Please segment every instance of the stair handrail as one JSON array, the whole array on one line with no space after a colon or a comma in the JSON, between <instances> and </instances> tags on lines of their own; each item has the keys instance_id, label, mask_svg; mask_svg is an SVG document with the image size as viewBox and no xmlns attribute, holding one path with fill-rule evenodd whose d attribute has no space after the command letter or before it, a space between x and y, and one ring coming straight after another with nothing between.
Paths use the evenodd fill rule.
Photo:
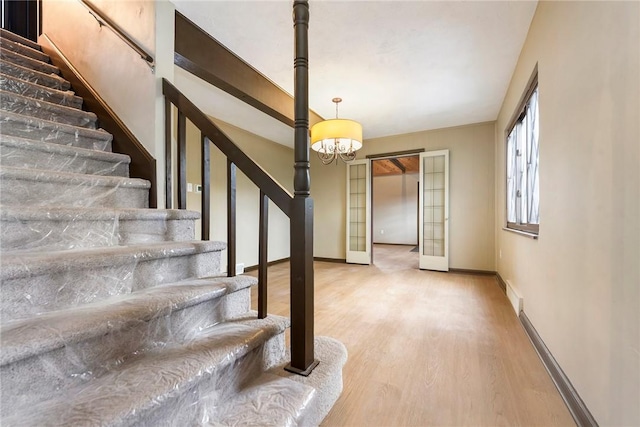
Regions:
<instances>
[{"instance_id":1,"label":"stair handrail","mask_svg":"<svg viewBox=\"0 0 640 427\"><path fill-rule=\"evenodd\" d=\"M88 10L90 15L97 21L100 27L104 26L108 28L138 54L149 66L154 73L155 71L155 61L152 55L148 53L148 52L132 39L114 22L105 15L88 0L79 0L80 3Z\"/></svg>"},{"instance_id":2,"label":"stair handrail","mask_svg":"<svg viewBox=\"0 0 640 427\"><path fill-rule=\"evenodd\" d=\"M163 93L167 99L199 129L202 133L206 137L262 191L290 218L290 206L293 196L267 172L248 156L224 134L214 122L171 83L163 77Z\"/></svg>"}]
</instances>

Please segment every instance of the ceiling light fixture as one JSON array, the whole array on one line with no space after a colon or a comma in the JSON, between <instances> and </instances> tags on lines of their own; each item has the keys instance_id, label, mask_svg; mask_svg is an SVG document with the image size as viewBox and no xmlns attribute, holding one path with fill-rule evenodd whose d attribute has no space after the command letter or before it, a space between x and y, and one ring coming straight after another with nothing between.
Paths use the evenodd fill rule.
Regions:
<instances>
[{"instance_id":1,"label":"ceiling light fixture","mask_svg":"<svg viewBox=\"0 0 640 427\"><path fill-rule=\"evenodd\" d=\"M343 100L340 98L333 98L332 100L336 105L336 118L326 120L319 122L312 126L311 131L311 148L318 153L318 156L325 165L330 164L339 157L346 163L352 162L356 157L356 151L362 147L362 127L360 123L352 120L338 118L338 104Z\"/></svg>"}]
</instances>

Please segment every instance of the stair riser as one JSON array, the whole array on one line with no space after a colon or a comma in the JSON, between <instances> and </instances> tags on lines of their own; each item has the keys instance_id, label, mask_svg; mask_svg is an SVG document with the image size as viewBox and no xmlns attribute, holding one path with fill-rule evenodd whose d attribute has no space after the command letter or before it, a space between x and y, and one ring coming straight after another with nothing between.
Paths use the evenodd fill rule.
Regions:
<instances>
[{"instance_id":1,"label":"stair riser","mask_svg":"<svg viewBox=\"0 0 640 427\"><path fill-rule=\"evenodd\" d=\"M76 96L71 92L65 92L59 91L46 87L12 78L10 76L0 75L0 89L5 91L40 100L52 103L79 109L82 107L82 99Z\"/></svg>"},{"instance_id":2,"label":"stair riser","mask_svg":"<svg viewBox=\"0 0 640 427\"><path fill-rule=\"evenodd\" d=\"M149 192L148 188L132 188L127 186L101 185L93 185L90 181L72 180L65 182L34 181L2 176L0 180L1 191L0 196L0 204L19 206L57 206L80 207L129 208L148 208Z\"/></svg>"},{"instance_id":3,"label":"stair riser","mask_svg":"<svg viewBox=\"0 0 640 427\"><path fill-rule=\"evenodd\" d=\"M27 68L33 69L40 72L48 74L60 74L58 68L52 65L30 58L26 56L15 53L6 49L0 49L0 58L4 60L21 66Z\"/></svg>"},{"instance_id":4,"label":"stair riser","mask_svg":"<svg viewBox=\"0 0 640 427\"><path fill-rule=\"evenodd\" d=\"M61 250L112 246L174 241L186 241L193 240L195 235L195 220L186 219L178 220L120 220L116 218L112 220L83 220L81 216L67 221L49 220L17 220L7 219L0 222L0 242L2 251L19 250L54 251Z\"/></svg>"},{"instance_id":5,"label":"stair riser","mask_svg":"<svg viewBox=\"0 0 640 427\"><path fill-rule=\"evenodd\" d=\"M3 38L1 41L1 46L6 49L37 60L44 62L49 62L50 60L49 56L40 51L21 44L14 41Z\"/></svg>"},{"instance_id":6,"label":"stair riser","mask_svg":"<svg viewBox=\"0 0 640 427\"><path fill-rule=\"evenodd\" d=\"M146 322L140 321L124 331L120 331L77 343L70 344L65 347L9 364L0 368L1 399L0 408L6 408L2 416L8 415L14 408L27 404L33 404L55 396L61 390L80 385L111 370L115 369L134 354L139 355L147 351L156 349L169 343L188 342L195 331L209 327L245 312L249 309L251 298L250 288L246 288L236 292L167 314ZM37 377L30 374L34 372L38 372Z\"/></svg>"},{"instance_id":7,"label":"stair riser","mask_svg":"<svg viewBox=\"0 0 640 427\"><path fill-rule=\"evenodd\" d=\"M129 163L125 162L118 162L116 163L77 155L65 154L29 149L30 147L23 148L14 146L10 147L0 144L0 161L3 166L8 166L26 168L96 175L127 177L129 176Z\"/></svg>"},{"instance_id":8,"label":"stair riser","mask_svg":"<svg viewBox=\"0 0 640 427\"><path fill-rule=\"evenodd\" d=\"M80 136L65 130L61 130L54 128L44 127L40 127L34 122L26 123L5 118L1 123L3 134L13 136L63 145L68 145L81 148L104 151L111 151L111 135L98 138L94 138L86 136Z\"/></svg>"},{"instance_id":9,"label":"stair riser","mask_svg":"<svg viewBox=\"0 0 640 427\"><path fill-rule=\"evenodd\" d=\"M161 220L151 221L119 221L120 231L121 245L127 245L167 241L189 241L195 239L195 230L196 220L173 220L165 221Z\"/></svg>"},{"instance_id":10,"label":"stair riser","mask_svg":"<svg viewBox=\"0 0 640 427\"><path fill-rule=\"evenodd\" d=\"M48 102L34 101L30 98L12 97L8 94L0 94L0 107L2 110L38 118L49 121L71 125L91 129L96 129L96 119L95 115L88 114L80 110L62 107L57 104L49 104Z\"/></svg>"},{"instance_id":11,"label":"stair riser","mask_svg":"<svg viewBox=\"0 0 640 427\"><path fill-rule=\"evenodd\" d=\"M26 81L62 91L66 91L70 89L70 83L62 78L54 74L40 72L6 61L0 61L0 68L4 74Z\"/></svg>"},{"instance_id":12,"label":"stair riser","mask_svg":"<svg viewBox=\"0 0 640 427\"><path fill-rule=\"evenodd\" d=\"M9 111L58 123L66 124L74 126L83 127L90 129L96 129L96 120L91 119L84 116L72 116L56 111L48 110L40 108L35 108L29 105L14 103L12 105L8 105L3 99L0 99L2 106L1 110Z\"/></svg>"},{"instance_id":13,"label":"stair riser","mask_svg":"<svg viewBox=\"0 0 640 427\"><path fill-rule=\"evenodd\" d=\"M169 256L165 258L146 260L132 257L124 262L108 264L110 257L106 256L102 267L96 266L86 267L78 263L69 266L65 269L44 274L2 280L1 305L1 315L4 321L19 318L23 318L36 314L103 300L109 297L155 286L165 283L175 282L190 277L204 277L216 275L220 269L220 251L214 251L182 256Z\"/></svg>"}]
</instances>

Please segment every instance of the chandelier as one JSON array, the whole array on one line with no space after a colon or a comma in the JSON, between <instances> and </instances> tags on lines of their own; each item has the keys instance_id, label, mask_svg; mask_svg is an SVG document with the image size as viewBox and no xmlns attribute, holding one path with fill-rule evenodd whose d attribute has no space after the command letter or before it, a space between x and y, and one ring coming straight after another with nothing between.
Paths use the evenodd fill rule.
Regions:
<instances>
[{"instance_id":1,"label":"chandelier","mask_svg":"<svg viewBox=\"0 0 640 427\"><path fill-rule=\"evenodd\" d=\"M360 123L352 120L338 118L338 104L343 100L340 98L333 98L332 100L336 105L336 118L316 123L311 129L311 149L317 152L323 164L328 165L339 158L346 163L352 162L356 157L356 151L362 147L362 127Z\"/></svg>"}]
</instances>

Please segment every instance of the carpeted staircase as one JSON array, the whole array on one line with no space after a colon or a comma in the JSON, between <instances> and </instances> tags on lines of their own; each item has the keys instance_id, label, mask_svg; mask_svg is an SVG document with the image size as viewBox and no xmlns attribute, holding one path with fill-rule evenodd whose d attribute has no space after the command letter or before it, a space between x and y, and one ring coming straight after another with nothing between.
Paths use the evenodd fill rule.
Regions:
<instances>
[{"instance_id":1,"label":"carpeted staircase","mask_svg":"<svg viewBox=\"0 0 640 427\"><path fill-rule=\"evenodd\" d=\"M316 338L316 356L322 362L307 379L282 370L288 359L283 334L290 320L276 315L260 321L250 307L250 289L256 279L246 276L228 278L220 275L221 254L225 243L194 240L194 223L200 214L188 211L148 209L149 182L129 177L129 157L111 152L111 135L96 126L96 115L80 110L83 100L73 94L38 45L2 30L0 60L0 226L1 285L0 424L4 426L93 425L191 426L196 425L318 425L340 394L346 352L339 342L326 338Z\"/></svg>"}]
</instances>

